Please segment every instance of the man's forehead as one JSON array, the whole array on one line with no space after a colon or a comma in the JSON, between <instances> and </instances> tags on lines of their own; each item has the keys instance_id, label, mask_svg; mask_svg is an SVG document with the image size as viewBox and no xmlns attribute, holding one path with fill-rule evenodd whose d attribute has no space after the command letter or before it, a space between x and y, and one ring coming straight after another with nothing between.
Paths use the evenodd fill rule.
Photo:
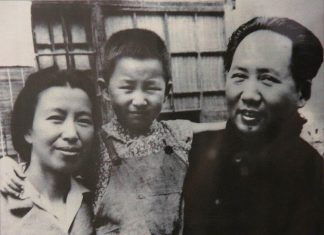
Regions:
<instances>
[{"instance_id":1,"label":"man's forehead","mask_svg":"<svg viewBox=\"0 0 324 235\"><path fill-rule=\"evenodd\" d=\"M262 48L265 46L273 45L277 45L279 47L290 49L292 49L292 40L287 37L283 35L273 31L269 30L258 30L246 36L241 42L238 47L243 47L247 50L252 50L251 52L256 51L254 50Z\"/></svg>"},{"instance_id":2,"label":"man's forehead","mask_svg":"<svg viewBox=\"0 0 324 235\"><path fill-rule=\"evenodd\" d=\"M292 52L292 41L287 37L275 32L267 30L261 30L252 33L245 37L238 46L234 54L232 66L236 66L245 67L245 65L252 65L256 67L260 67L267 68L267 66L276 67L289 66L291 58Z\"/></svg>"}]
</instances>

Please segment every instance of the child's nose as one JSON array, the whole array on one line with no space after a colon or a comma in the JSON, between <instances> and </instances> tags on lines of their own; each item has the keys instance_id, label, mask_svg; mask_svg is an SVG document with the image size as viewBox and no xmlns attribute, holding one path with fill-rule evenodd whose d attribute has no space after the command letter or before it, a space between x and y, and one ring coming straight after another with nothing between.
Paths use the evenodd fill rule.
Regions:
<instances>
[{"instance_id":1,"label":"child's nose","mask_svg":"<svg viewBox=\"0 0 324 235\"><path fill-rule=\"evenodd\" d=\"M138 107L145 106L147 105L147 101L145 95L141 92L137 92L135 95L134 93L133 102L132 101L133 105Z\"/></svg>"}]
</instances>

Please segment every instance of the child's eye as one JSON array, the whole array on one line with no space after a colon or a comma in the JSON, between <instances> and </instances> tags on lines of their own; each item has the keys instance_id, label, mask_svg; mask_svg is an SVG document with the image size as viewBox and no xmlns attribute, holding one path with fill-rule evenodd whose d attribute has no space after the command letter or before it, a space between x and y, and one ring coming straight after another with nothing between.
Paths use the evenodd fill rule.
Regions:
<instances>
[{"instance_id":1,"label":"child's eye","mask_svg":"<svg viewBox=\"0 0 324 235\"><path fill-rule=\"evenodd\" d=\"M150 86L145 89L147 90L159 91L162 89L159 87L154 86Z\"/></svg>"},{"instance_id":2,"label":"child's eye","mask_svg":"<svg viewBox=\"0 0 324 235\"><path fill-rule=\"evenodd\" d=\"M122 86L118 88L121 88L119 89L128 90L133 90L133 87L131 86Z\"/></svg>"}]
</instances>

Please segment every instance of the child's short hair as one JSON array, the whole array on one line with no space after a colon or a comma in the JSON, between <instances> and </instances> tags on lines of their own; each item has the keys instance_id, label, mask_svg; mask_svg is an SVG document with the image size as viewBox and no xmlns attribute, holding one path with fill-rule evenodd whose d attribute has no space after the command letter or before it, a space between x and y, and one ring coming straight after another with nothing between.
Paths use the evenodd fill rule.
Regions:
<instances>
[{"instance_id":1,"label":"child's short hair","mask_svg":"<svg viewBox=\"0 0 324 235\"><path fill-rule=\"evenodd\" d=\"M164 79L167 85L171 78L170 57L169 53L163 40L155 33L149 30L135 28L137 29L128 29L116 32L108 39L105 45L105 50L103 76L106 83L109 84L109 81L114 71L116 64L117 60L123 57L131 57L137 59L158 59L162 63Z\"/></svg>"}]
</instances>

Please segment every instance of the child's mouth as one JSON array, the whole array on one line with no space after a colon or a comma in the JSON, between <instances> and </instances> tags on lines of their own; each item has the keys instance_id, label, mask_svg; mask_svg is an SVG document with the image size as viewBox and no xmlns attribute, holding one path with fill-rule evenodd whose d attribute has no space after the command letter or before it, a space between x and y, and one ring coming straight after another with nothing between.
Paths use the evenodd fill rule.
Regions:
<instances>
[{"instance_id":1,"label":"child's mouth","mask_svg":"<svg viewBox=\"0 0 324 235\"><path fill-rule=\"evenodd\" d=\"M135 119L141 119L141 120L145 118L146 115L145 112L130 112L129 114L130 118Z\"/></svg>"}]
</instances>

